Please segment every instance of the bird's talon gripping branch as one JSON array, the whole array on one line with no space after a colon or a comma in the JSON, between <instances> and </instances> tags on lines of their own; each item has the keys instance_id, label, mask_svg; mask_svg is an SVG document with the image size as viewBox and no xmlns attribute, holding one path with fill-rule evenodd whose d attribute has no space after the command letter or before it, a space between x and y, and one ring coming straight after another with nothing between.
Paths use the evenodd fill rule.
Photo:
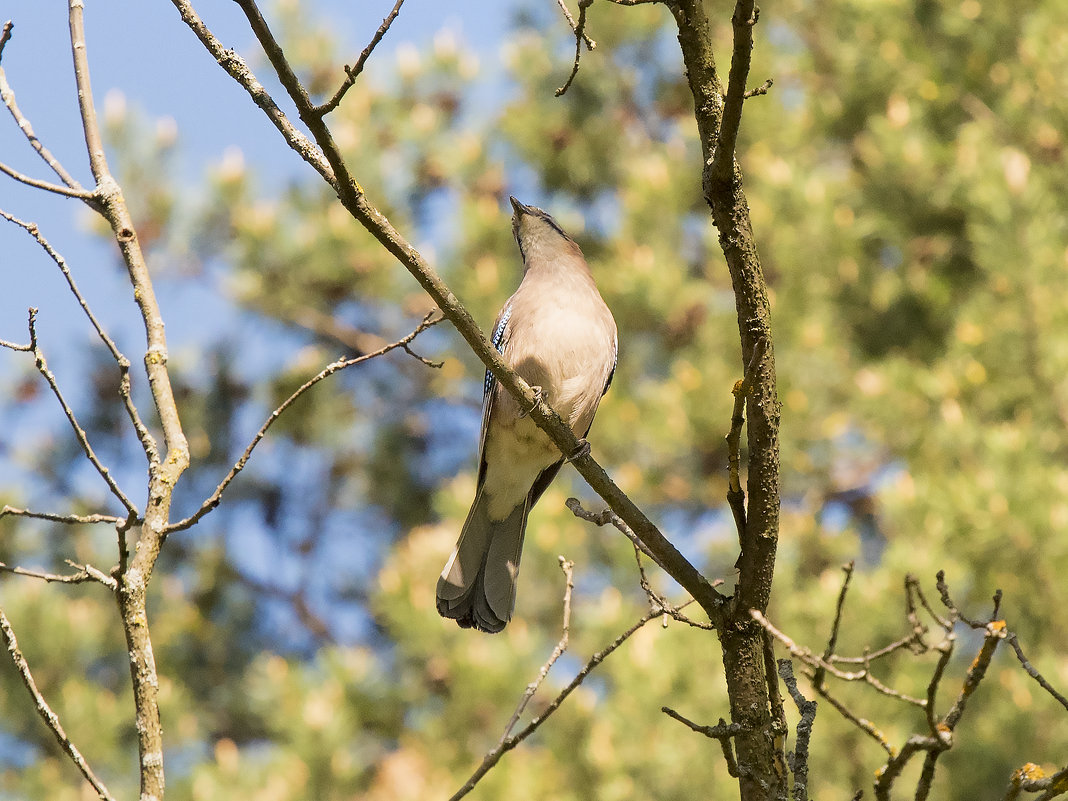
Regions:
<instances>
[{"instance_id":1,"label":"bird's talon gripping branch","mask_svg":"<svg viewBox=\"0 0 1068 801\"><path fill-rule=\"evenodd\" d=\"M570 463L578 459L589 455L591 451L591 447L588 441L584 438L579 439L578 447L564 460Z\"/></svg>"},{"instance_id":2,"label":"bird's talon gripping branch","mask_svg":"<svg viewBox=\"0 0 1068 801\"><path fill-rule=\"evenodd\" d=\"M541 386L536 386L530 386L535 396L534 404L528 409L521 411L518 418L522 419L526 417L540 404L543 399L543 391Z\"/></svg>"}]
</instances>

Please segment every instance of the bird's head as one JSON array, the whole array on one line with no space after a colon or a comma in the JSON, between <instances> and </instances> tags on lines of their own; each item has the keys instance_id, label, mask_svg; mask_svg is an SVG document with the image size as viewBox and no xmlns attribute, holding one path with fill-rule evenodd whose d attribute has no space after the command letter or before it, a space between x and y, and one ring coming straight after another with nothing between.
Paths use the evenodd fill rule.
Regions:
<instances>
[{"instance_id":1,"label":"bird's head","mask_svg":"<svg viewBox=\"0 0 1068 801\"><path fill-rule=\"evenodd\" d=\"M523 204L514 197L509 198L514 211L512 219L512 229L523 259L526 264L534 254L549 257L566 254L582 254L577 245L571 238L548 213L539 208Z\"/></svg>"}]
</instances>

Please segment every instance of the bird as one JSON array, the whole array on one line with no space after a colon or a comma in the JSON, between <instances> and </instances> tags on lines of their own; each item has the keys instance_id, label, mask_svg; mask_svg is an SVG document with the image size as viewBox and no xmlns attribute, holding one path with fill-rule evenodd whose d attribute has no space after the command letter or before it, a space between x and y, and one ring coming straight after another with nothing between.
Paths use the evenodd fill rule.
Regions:
<instances>
[{"instance_id":1,"label":"bird","mask_svg":"<svg viewBox=\"0 0 1068 801\"><path fill-rule=\"evenodd\" d=\"M521 283L502 308L493 327L492 342L504 359L569 426L584 445L600 401L612 382L617 360L618 342L615 319L599 293L580 247L546 211L511 198L513 234L525 269ZM436 605L442 617L454 619L460 626L494 634L503 630L513 615L520 561L528 514L566 461L563 454L508 391L487 371L485 376L479 450L479 465L475 496L456 545L437 582Z\"/></svg>"}]
</instances>

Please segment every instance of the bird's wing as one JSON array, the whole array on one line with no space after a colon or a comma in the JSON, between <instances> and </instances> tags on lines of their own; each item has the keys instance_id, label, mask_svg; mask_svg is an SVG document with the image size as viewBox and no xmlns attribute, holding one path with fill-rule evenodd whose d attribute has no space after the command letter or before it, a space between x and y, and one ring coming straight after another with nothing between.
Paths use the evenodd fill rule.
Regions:
<instances>
[{"instance_id":1,"label":"bird's wing","mask_svg":"<svg viewBox=\"0 0 1068 801\"><path fill-rule=\"evenodd\" d=\"M612 365L609 371L602 393L602 397L606 394L611 385L618 362L618 333L613 333L613 356Z\"/></svg>"},{"instance_id":2,"label":"bird's wing","mask_svg":"<svg viewBox=\"0 0 1068 801\"><path fill-rule=\"evenodd\" d=\"M484 449L491 413L500 391L500 387L491 372L487 369L485 375L483 405L479 444L479 468L478 483L480 487L485 477ZM500 312L494 324L491 341L497 351L503 353L504 347L507 340L508 324L512 314L514 294L506 303Z\"/></svg>"}]
</instances>

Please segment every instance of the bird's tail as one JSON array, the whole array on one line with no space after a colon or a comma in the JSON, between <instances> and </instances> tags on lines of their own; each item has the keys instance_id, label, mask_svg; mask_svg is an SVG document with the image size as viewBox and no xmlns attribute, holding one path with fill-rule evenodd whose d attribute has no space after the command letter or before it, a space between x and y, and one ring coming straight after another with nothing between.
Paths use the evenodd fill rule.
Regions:
<instances>
[{"instance_id":1,"label":"bird's tail","mask_svg":"<svg viewBox=\"0 0 1068 801\"><path fill-rule=\"evenodd\" d=\"M480 490L469 513L456 546L437 583L437 609L443 617L455 619L460 626L492 633L500 632L511 618L515 602L517 580L529 505L529 496L503 520L491 521L488 515L488 500Z\"/></svg>"}]
</instances>

